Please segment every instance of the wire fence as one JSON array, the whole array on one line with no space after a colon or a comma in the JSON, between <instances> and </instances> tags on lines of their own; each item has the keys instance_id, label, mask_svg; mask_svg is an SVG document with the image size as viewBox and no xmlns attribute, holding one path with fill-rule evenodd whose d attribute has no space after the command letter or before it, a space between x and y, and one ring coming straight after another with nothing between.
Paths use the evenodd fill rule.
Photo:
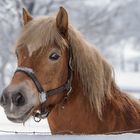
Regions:
<instances>
[{"instance_id":1,"label":"wire fence","mask_svg":"<svg viewBox=\"0 0 140 140\"><path fill-rule=\"evenodd\" d=\"M10 131L4 130L0 130L0 134L12 135L16 134L17 135L52 135L52 133L50 132L45 131L47 132L35 132L37 131L32 132L28 132L22 131L23 132L15 131ZM135 129L133 130L122 131L110 132L104 133L101 135L113 135L127 133L138 133L139 134L140 133L140 129ZM56 132L54 133L53 131L53 135L62 135L66 134L77 135L87 135L83 133L75 133L71 131L58 131L60 132ZM91 134L94 135L98 135L96 134Z\"/></svg>"},{"instance_id":2,"label":"wire fence","mask_svg":"<svg viewBox=\"0 0 140 140\"><path fill-rule=\"evenodd\" d=\"M4 130L0 130L0 134L13 135L15 134L20 135L51 135L51 132L36 132L34 131L35 132L30 132L20 131L22 132L16 131L10 131Z\"/></svg>"}]
</instances>

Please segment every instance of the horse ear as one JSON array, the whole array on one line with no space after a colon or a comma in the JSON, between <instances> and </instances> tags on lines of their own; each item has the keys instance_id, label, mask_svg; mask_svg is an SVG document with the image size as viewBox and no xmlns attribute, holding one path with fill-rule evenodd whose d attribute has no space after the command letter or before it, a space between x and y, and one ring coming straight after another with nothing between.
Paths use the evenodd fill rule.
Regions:
<instances>
[{"instance_id":1,"label":"horse ear","mask_svg":"<svg viewBox=\"0 0 140 140\"><path fill-rule=\"evenodd\" d=\"M68 30L68 15L66 10L62 7L60 7L59 11L56 18L56 25L58 29L60 34L65 37L67 36Z\"/></svg>"},{"instance_id":2,"label":"horse ear","mask_svg":"<svg viewBox=\"0 0 140 140\"><path fill-rule=\"evenodd\" d=\"M30 21L33 19L31 15L29 13L24 7L23 9L23 24L25 25Z\"/></svg>"}]
</instances>

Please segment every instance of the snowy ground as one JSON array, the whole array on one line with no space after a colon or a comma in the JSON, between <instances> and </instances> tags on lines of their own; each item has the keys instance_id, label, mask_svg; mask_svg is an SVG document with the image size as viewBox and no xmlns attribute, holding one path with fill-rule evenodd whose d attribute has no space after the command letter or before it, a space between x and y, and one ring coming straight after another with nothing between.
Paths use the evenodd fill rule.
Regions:
<instances>
[{"instance_id":1,"label":"snowy ground","mask_svg":"<svg viewBox=\"0 0 140 140\"><path fill-rule=\"evenodd\" d=\"M25 140L25 139L28 140L140 140L140 136L136 134L125 134L121 135L117 135L115 136L111 135L105 136L107 135L78 135L80 136L76 135L62 135L64 136L60 135L51 136L41 135L34 135L36 136L30 135L14 135L0 136L0 140Z\"/></svg>"},{"instance_id":2,"label":"snowy ground","mask_svg":"<svg viewBox=\"0 0 140 140\"><path fill-rule=\"evenodd\" d=\"M63 136L51 136L53 137L47 136L34 136L36 137L30 136L34 133L26 133L29 135L23 135L25 133L22 133L22 136L21 138L21 134L13 135L8 135L6 134L13 134L16 132L44 132L46 133L39 133L41 134L50 135L50 130L46 119L41 121L40 123L35 123L32 117L28 122L23 125L24 124L16 124L9 121L7 119L2 108L0 106L0 140L7 140L18 139L20 138L21 140L25 138L33 138L34 140L39 139L41 138L42 140L46 139L50 140L49 139L53 140L61 138L62 140L65 139L84 139L86 140L91 138L92 140L96 139L101 140L107 140L105 139L112 140L110 139L119 140L138 140L140 139L140 135L128 134L116 136L103 136L105 135L93 136L72 136L66 137L68 136L61 137ZM116 72L115 77L115 79L117 83L121 89L129 92L133 97L133 94L136 98L140 98L140 73ZM4 135L7 135L6 138ZM35 135L40 134L38 133ZM5 132L6 131L8 132Z\"/></svg>"},{"instance_id":3,"label":"snowy ground","mask_svg":"<svg viewBox=\"0 0 140 140\"><path fill-rule=\"evenodd\" d=\"M33 118L29 118L31 119L29 120L24 124L13 123L7 119L5 114L2 108L0 106L0 115L1 113L0 118L0 134L8 134L3 131L7 131L12 134L15 132L50 132L50 130L48 124L47 119L41 120L42 121L38 123L34 122Z\"/></svg>"}]
</instances>

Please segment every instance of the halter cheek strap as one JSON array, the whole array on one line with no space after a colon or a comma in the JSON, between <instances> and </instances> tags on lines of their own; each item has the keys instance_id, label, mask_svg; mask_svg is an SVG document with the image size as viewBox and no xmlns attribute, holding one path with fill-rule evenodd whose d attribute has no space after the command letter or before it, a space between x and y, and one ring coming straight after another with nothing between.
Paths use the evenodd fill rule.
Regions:
<instances>
[{"instance_id":1,"label":"halter cheek strap","mask_svg":"<svg viewBox=\"0 0 140 140\"><path fill-rule=\"evenodd\" d=\"M25 73L29 78L30 76L30 80L31 78L34 83L37 89L37 90L40 94L40 103L43 103L46 99L46 97L47 99L46 94L43 88L37 78L35 74L31 68L25 67L18 67L15 72L21 72Z\"/></svg>"},{"instance_id":2,"label":"halter cheek strap","mask_svg":"<svg viewBox=\"0 0 140 140\"><path fill-rule=\"evenodd\" d=\"M66 83L61 86L57 88L46 91L44 89L39 81L36 76L34 72L31 68L25 67L18 67L15 72L15 73L18 72L22 72L28 76L33 82L34 83L36 88L39 93L40 101L40 112L36 112L34 116L35 121L38 122L42 119L48 117L49 114L51 110L48 112L46 112L45 106L45 102L46 102L48 97L51 96L52 96L57 94L66 92L66 96L67 98L72 89L71 83L73 78L72 60L72 51L70 46L68 50L69 54L68 71L68 77Z\"/></svg>"},{"instance_id":3,"label":"halter cheek strap","mask_svg":"<svg viewBox=\"0 0 140 140\"><path fill-rule=\"evenodd\" d=\"M29 78L30 76L30 78L34 83L37 89L40 94L40 102L41 104L45 102L49 96L54 96L52 95L58 94L64 92L68 92L71 88L71 84L69 78L65 84L57 88L51 90L45 91L41 85L35 74L31 68L25 67L18 67L16 70L16 72L21 72L25 73Z\"/></svg>"}]
</instances>

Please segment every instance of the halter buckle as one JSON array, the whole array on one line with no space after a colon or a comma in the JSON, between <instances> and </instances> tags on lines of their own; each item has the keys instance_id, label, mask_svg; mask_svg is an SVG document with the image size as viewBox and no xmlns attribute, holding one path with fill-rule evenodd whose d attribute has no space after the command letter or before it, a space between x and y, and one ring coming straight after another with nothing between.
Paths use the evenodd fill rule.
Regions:
<instances>
[{"instance_id":1,"label":"halter buckle","mask_svg":"<svg viewBox=\"0 0 140 140\"><path fill-rule=\"evenodd\" d=\"M46 101L46 92L42 91L40 94L40 103L42 103Z\"/></svg>"}]
</instances>

